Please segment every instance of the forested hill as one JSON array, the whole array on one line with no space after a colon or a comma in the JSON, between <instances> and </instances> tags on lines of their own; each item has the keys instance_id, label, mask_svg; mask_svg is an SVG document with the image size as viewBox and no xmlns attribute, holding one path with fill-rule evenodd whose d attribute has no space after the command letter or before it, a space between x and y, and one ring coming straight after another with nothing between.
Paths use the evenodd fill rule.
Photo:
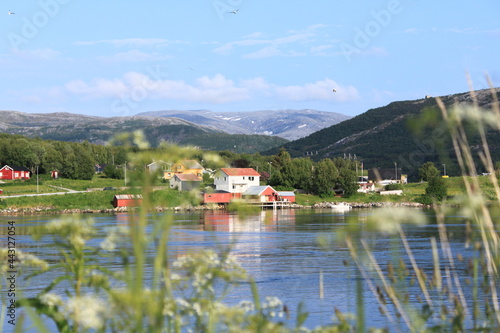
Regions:
<instances>
[{"instance_id":1,"label":"forested hill","mask_svg":"<svg viewBox=\"0 0 500 333\"><path fill-rule=\"evenodd\" d=\"M383 107L372 109L355 117L314 133L304 138L290 142L282 146L289 152L292 157L303 157L310 156L315 160L327 157L351 157L363 161L365 168L379 168L395 167L402 168L402 172L413 175L421 164L427 161L432 161L436 163L450 163L449 171L453 172L453 152L447 136L438 131L427 128L419 136L414 130L425 121L420 118L427 109L439 126L441 114L437 106L436 99L431 96L420 100L394 102ZM472 103L473 99L472 94L468 92L440 97L448 107L456 103ZM479 90L474 92L477 97L479 106L486 109L490 108L493 101L491 90ZM493 154L500 159L500 143L497 135L488 137L492 143ZM265 154L276 154L280 148L275 148L262 153ZM496 95L500 96L500 88L496 88Z\"/></svg>"}]
</instances>

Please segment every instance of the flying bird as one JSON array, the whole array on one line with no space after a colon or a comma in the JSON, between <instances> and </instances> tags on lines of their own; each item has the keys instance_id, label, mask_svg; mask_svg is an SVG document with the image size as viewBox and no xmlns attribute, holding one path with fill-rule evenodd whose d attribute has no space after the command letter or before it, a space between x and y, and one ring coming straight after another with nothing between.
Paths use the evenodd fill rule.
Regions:
<instances>
[{"instance_id":1,"label":"flying bird","mask_svg":"<svg viewBox=\"0 0 500 333\"><path fill-rule=\"evenodd\" d=\"M234 10L229 12L230 13L235 14L240 10L238 9Z\"/></svg>"},{"instance_id":2,"label":"flying bird","mask_svg":"<svg viewBox=\"0 0 500 333\"><path fill-rule=\"evenodd\" d=\"M333 89L333 92L336 92L336 89Z\"/></svg>"},{"instance_id":3,"label":"flying bird","mask_svg":"<svg viewBox=\"0 0 500 333\"><path fill-rule=\"evenodd\" d=\"M8 14L11 15L15 14L13 11L12 13L9 9Z\"/></svg>"}]
</instances>

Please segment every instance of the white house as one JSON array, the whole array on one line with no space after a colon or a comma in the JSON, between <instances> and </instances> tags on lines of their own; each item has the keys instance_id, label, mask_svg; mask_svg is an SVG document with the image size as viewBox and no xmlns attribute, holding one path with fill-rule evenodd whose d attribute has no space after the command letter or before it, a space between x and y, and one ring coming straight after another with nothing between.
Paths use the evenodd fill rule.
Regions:
<instances>
[{"instance_id":1,"label":"white house","mask_svg":"<svg viewBox=\"0 0 500 333\"><path fill-rule=\"evenodd\" d=\"M217 191L224 191L232 193L244 193L249 187L256 186L260 186L260 174L252 168L222 168L221 170L217 171L214 178L214 182Z\"/></svg>"}]
</instances>

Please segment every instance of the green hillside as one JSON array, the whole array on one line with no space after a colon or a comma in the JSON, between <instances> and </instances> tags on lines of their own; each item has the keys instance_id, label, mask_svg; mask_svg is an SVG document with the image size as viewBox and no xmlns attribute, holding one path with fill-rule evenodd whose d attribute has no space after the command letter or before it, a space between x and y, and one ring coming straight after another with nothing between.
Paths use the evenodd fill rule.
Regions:
<instances>
[{"instance_id":1,"label":"green hillside","mask_svg":"<svg viewBox=\"0 0 500 333\"><path fill-rule=\"evenodd\" d=\"M448 137L446 130L440 127L444 123L435 98L427 98L418 100L393 102L386 106L369 110L355 117L314 133L304 138L290 142L282 146L294 157L310 156L316 160L327 157L351 157L363 161L364 168L384 168L395 167L394 163L411 177L415 177L421 164L428 161L434 162L440 167L445 163L448 174L458 174L453 149ZM455 103L472 103L472 97L471 92L440 97L447 107L451 107ZM475 91L480 108L490 109L493 99L490 90ZM500 138L496 135L489 135L490 148L494 157L500 160ZM470 132L469 141L478 150L479 137ZM262 153L265 154L277 154L279 148L275 148ZM500 89L496 89L496 94L500 97Z\"/></svg>"}]
</instances>

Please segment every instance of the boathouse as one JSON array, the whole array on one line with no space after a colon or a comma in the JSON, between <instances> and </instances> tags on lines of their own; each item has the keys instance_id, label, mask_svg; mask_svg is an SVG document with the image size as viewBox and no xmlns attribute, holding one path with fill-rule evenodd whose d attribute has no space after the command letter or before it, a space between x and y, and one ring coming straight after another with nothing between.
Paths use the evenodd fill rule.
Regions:
<instances>
[{"instance_id":1,"label":"boathouse","mask_svg":"<svg viewBox=\"0 0 500 333\"><path fill-rule=\"evenodd\" d=\"M292 191L278 191L278 193L282 201L292 202L296 202L296 200L295 193Z\"/></svg>"},{"instance_id":2,"label":"boathouse","mask_svg":"<svg viewBox=\"0 0 500 333\"><path fill-rule=\"evenodd\" d=\"M142 199L143 199L141 195L125 194L121 194L123 195L115 195L113 199L113 206L114 208L121 207L129 207L140 206L142 203Z\"/></svg>"}]
</instances>

